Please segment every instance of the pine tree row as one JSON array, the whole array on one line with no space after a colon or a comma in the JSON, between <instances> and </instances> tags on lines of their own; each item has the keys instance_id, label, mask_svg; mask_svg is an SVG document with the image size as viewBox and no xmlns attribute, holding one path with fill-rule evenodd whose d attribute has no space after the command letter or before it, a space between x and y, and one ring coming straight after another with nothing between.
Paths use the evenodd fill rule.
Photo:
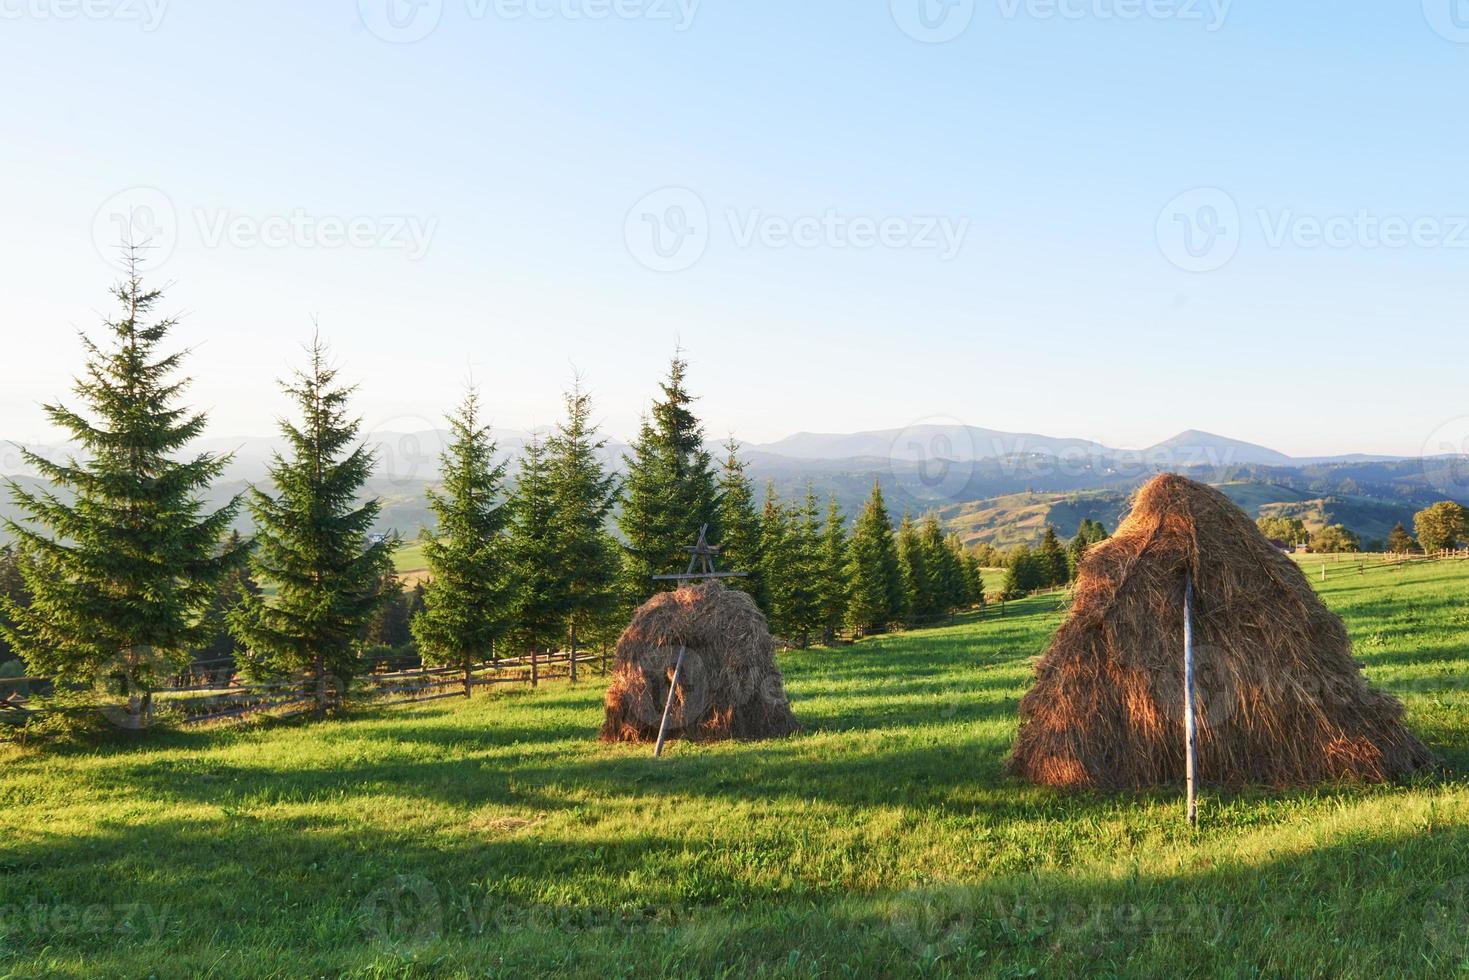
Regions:
<instances>
[{"instance_id":1,"label":"pine tree row","mask_svg":"<svg viewBox=\"0 0 1469 980\"><path fill-rule=\"evenodd\" d=\"M178 374L185 353L162 349L174 319L149 319L161 293L144 287L135 262L115 293L121 309L100 345L84 339L88 363L74 389L82 408L45 407L81 451L62 463L24 452L50 488L9 487L21 518L5 523L14 543L5 564L17 584L0 595L0 635L33 673L125 693L130 716L147 717L153 693L203 655L229 655L250 678L309 677L319 707L327 707L364 666L363 646L411 637L424 662L467 667L500 655L609 642L634 608L660 588L653 576L681 568L702 527L722 547L721 566L750 573L730 583L749 590L780 634L801 645L833 639L844 627L866 632L939 615L983 601L979 564L931 516L893 528L878 484L850 532L836 500L781 500L771 484L760 509L733 440L722 468L715 467L686 385L687 362L677 353L617 477L608 468L590 397L578 381L565 396L565 417L552 433L530 439L513 467L499 452L472 386L450 417L439 483L427 495L437 525L424 542L429 581L405 594L391 571L397 536L373 534L381 504L363 493L376 461L349 406L355 389L339 382L325 345L313 339L305 367L281 384L295 410L280 426L284 446L270 462L268 482L206 514L202 499L230 458L184 451L204 431L206 417L179 404L189 381ZM244 505L255 529L249 541L229 529Z\"/></svg>"}]
</instances>

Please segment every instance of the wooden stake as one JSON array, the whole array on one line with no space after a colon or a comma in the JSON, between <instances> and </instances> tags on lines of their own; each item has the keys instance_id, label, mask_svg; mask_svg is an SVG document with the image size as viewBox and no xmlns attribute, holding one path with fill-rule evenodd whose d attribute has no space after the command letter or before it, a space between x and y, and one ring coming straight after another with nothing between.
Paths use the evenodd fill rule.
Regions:
<instances>
[{"instance_id":1,"label":"wooden stake","mask_svg":"<svg viewBox=\"0 0 1469 980\"><path fill-rule=\"evenodd\" d=\"M1187 819L1191 828L1197 825L1196 781L1196 733L1194 691L1194 659L1192 615L1193 597L1191 572L1186 573L1184 604L1184 700L1186 743L1186 771Z\"/></svg>"},{"instance_id":2,"label":"wooden stake","mask_svg":"<svg viewBox=\"0 0 1469 980\"><path fill-rule=\"evenodd\" d=\"M670 681L670 686L661 720L659 733L655 747L655 758L661 757L666 738L668 724L675 692L680 676L686 650L685 646L681 644Z\"/></svg>"}]
</instances>

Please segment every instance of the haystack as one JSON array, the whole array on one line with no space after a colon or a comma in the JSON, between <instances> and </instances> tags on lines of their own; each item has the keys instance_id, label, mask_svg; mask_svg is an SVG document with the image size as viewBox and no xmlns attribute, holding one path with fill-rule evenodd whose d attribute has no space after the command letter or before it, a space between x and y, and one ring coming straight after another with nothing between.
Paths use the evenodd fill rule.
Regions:
<instances>
[{"instance_id":1,"label":"haystack","mask_svg":"<svg viewBox=\"0 0 1469 980\"><path fill-rule=\"evenodd\" d=\"M1403 707L1395 698L1367 686L1341 620L1322 604L1299 567L1270 544L1250 519L1221 492L1175 475L1161 475L1137 491L1129 516L1111 539L1092 548L1083 561L1071 611L1036 668L1035 684L1022 700L1020 730L1009 762L1012 772L1039 783L1062 787L1133 788L1182 782L1185 772L1183 693L1183 603L1186 571L1193 575L1198 769L1200 781L1217 785L1303 785L1338 779L1382 781L1405 776L1432 764L1431 753L1403 724Z\"/></svg>"},{"instance_id":2,"label":"haystack","mask_svg":"<svg viewBox=\"0 0 1469 980\"><path fill-rule=\"evenodd\" d=\"M639 608L617 643L614 674L606 695L606 716L600 737L605 741L654 741L658 732L680 644L687 648L669 720L669 736L692 740L755 739L787 736L800 729L786 697L766 619L749 595L710 581L657 595Z\"/></svg>"}]
</instances>

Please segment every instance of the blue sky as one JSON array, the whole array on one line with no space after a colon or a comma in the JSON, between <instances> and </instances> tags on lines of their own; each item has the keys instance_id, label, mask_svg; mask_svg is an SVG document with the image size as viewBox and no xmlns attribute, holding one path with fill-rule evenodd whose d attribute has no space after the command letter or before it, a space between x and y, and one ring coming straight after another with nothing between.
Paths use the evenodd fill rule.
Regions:
<instances>
[{"instance_id":1,"label":"blue sky","mask_svg":"<svg viewBox=\"0 0 1469 980\"><path fill-rule=\"evenodd\" d=\"M498 424L519 429L552 421L574 368L585 374L612 434L630 434L676 342L686 346L709 431L761 442L797 432L895 428L932 417L1144 447L1185 428L1203 428L1303 455L1350 451L1416 453L1442 425L1468 415L1469 200L1463 192L1469 141L1460 110L1469 75L1469 5L1176 0L902 0L750 4L704 0L331 0L237 4L142 0L0 0L5 235L0 240L7 347L0 401L4 438L48 438L37 403L61 395L81 362L75 330L93 328L115 272L106 259L118 214L161 232L156 276L166 281L214 434L265 434L285 407L272 381L297 359L314 315L361 392L359 406L370 429L435 425L471 369Z\"/></svg>"}]
</instances>

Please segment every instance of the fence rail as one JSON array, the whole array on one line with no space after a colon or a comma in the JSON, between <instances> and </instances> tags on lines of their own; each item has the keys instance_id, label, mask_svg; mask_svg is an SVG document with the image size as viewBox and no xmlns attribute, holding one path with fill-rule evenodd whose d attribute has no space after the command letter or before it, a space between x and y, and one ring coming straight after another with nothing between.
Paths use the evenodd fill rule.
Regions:
<instances>
[{"instance_id":1,"label":"fence rail","mask_svg":"<svg viewBox=\"0 0 1469 980\"><path fill-rule=\"evenodd\" d=\"M327 706L338 706L345 698L386 705L419 703L453 697L469 698L475 689L502 684L524 684L535 687L544 681L573 679L573 668L584 666L595 677L607 672L607 652L597 652L579 651L574 659L569 651L529 654L461 666L430 667L426 666L390 670L372 669L354 678L350 685L343 686L337 679L298 675L274 681L242 681L234 671L213 670L211 678L193 668L175 678L182 682L149 692L149 712L161 709L184 726L257 717L289 718ZM56 690L56 684L48 677L0 678L0 723L21 724L44 713L42 706L33 704L36 697ZM124 708L99 702L96 708Z\"/></svg>"}]
</instances>

